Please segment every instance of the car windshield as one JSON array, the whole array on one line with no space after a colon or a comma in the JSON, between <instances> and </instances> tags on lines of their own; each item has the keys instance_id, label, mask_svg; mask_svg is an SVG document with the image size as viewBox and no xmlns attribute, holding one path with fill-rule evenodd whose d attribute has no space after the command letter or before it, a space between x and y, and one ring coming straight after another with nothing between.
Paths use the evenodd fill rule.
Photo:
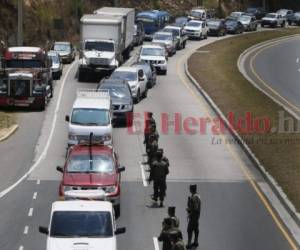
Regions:
<instances>
[{"instance_id":1,"label":"car windshield","mask_svg":"<svg viewBox=\"0 0 300 250\"><path fill-rule=\"evenodd\" d=\"M102 89L109 90L110 96L115 98L119 98L121 99L125 97L129 97L130 95L129 88L128 90L127 86L120 86L105 84L107 85L102 85L100 89Z\"/></svg>"},{"instance_id":2,"label":"car windshield","mask_svg":"<svg viewBox=\"0 0 300 250\"><path fill-rule=\"evenodd\" d=\"M58 56L54 55L49 55L50 59L51 57L52 63L58 64L60 61Z\"/></svg>"},{"instance_id":3,"label":"car windshield","mask_svg":"<svg viewBox=\"0 0 300 250\"><path fill-rule=\"evenodd\" d=\"M165 28L164 31L167 32L172 33L177 36L180 36L180 30L179 29Z\"/></svg>"},{"instance_id":4,"label":"car windshield","mask_svg":"<svg viewBox=\"0 0 300 250\"><path fill-rule=\"evenodd\" d=\"M183 17L182 18L178 18L175 20L175 24L176 23L181 25L186 23L187 22L187 18Z\"/></svg>"},{"instance_id":5,"label":"car windshield","mask_svg":"<svg viewBox=\"0 0 300 250\"><path fill-rule=\"evenodd\" d=\"M57 51L65 51L69 52L71 49L70 50L70 45L66 44L60 44L58 43L54 45L54 50Z\"/></svg>"},{"instance_id":6,"label":"car windshield","mask_svg":"<svg viewBox=\"0 0 300 250\"><path fill-rule=\"evenodd\" d=\"M72 114L71 123L74 124L88 126L107 126L110 122L109 110L99 109L77 108L74 108Z\"/></svg>"},{"instance_id":7,"label":"car windshield","mask_svg":"<svg viewBox=\"0 0 300 250\"><path fill-rule=\"evenodd\" d=\"M193 27L200 27L201 25L201 23L199 22L189 22L189 24L188 22L186 26Z\"/></svg>"},{"instance_id":8,"label":"car windshield","mask_svg":"<svg viewBox=\"0 0 300 250\"><path fill-rule=\"evenodd\" d=\"M248 13L256 13L256 10L258 9L253 8L249 8L245 11Z\"/></svg>"},{"instance_id":9,"label":"car windshield","mask_svg":"<svg viewBox=\"0 0 300 250\"><path fill-rule=\"evenodd\" d=\"M165 54L164 49L160 48L143 48L141 52L141 55L144 56L165 56Z\"/></svg>"},{"instance_id":10,"label":"car windshield","mask_svg":"<svg viewBox=\"0 0 300 250\"><path fill-rule=\"evenodd\" d=\"M235 12L233 12L229 15L232 17L237 18L241 16L241 13Z\"/></svg>"},{"instance_id":11,"label":"car windshield","mask_svg":"<svg viewBox=\"0 0 300 250\"><path fill-rule=\"evenodd\" d=\"M156 40L162 40L163 41L168 40L172 40L172 35L164 34L155 34L153 39Z\"/></svg>"},{"instance_id":12,"label":"car windshield","mask_svg":"<svg viewBox=\"0 0 300 250\"><path fill-rule=\"evenodd\" d=\"M113 52L114 50L114 44L111 42L107 42L93 41L89 41L85 43L85 50L88 51L104 51Z\"/></svg>"},{"instance_id":13,"label":"car windshield","mask_svg":"<svg viewBox=\"0 0 300 250\"><path fill-rule=\"evenodd\" d=\"M215 27L220 25L220 21L210 21L206 24L210 27Z\"/></svg>"},{"instance_id":14,"label":"car windshield","mask_svg":"<svg viewBox=\"0 0 300 250\"><path fill-rule=\"evenodd\" d=\"M288 11L286 10L285 10L281 9L283 10L278 10L277 13L281 15L286 15Z\"/></svg>"},{"instance_id":15,"label":"car windshield","mask_svg":"<svg viewBox=\"0 0 300 250\"><path fill-rule=\"evenodd\" d=\"M275 14L267 14L266 17L271 18L276 18L278 16Z\"/></svg>"},{"instance_id":16,"label":"car windshield","mask_svg":"<svg viewBox=\"0 0 300 250\"><path fill-rule=\"evenodd\" d=\"M15 59L11 60L7 60L6 63L6 67L9 68L42 68L43 66L42 62L38 60L26 60Z\"/></svg>"},{"instance_id":17,"label":"car windshield","mask_svg":"<svg viewBox=\"0 0 300 250\"><path fill-rule=\"evenodd\" d=\"M67 172L70 173L88 173L90 172L94 173L113 174L115 173L115 169L114 167L113 160L110 156L104 155L94 155L94 153L90 159L90 155L75 155L71 156L68 162L67 167Z\"/></svg>"},{"instance_id":18,"label":"car windshield","mask_svg":"<svg viewBox=\"0 0 300 250\"><path fill-rule=\"evenodd\" d=\"M251 19L251 17L246 15L241 15L243 16L240 16L238 20L241 21L250 21Z\"/></svg>"},{"instance_id":19,"label":"car windshield","mask_svg":"<svg viewBox=\"0 0 300 250\"><path fill-rule=\"evenodd\" d=\"M135 72L120 71L117 71L113 72L113 73L110 78L113 79L124 79L128 81L136 81L137 79L137 73Z\"/></svg>"},{"instance_id":20,"label":"car windshield","mask_svg":"<svg viewBox=\"0 0 300 250\"><path fill-rule=\"evenodd\" d=\"M191 16L196 17L202 17L203 13L204 12L195 11L191 11Z\"/></svg>"},{"instance_id":21,"label":"car windshield","mask_svg":"<svg viewBox=\"0 0 300 250\"><path fill-rule=\"evenodd\" d=\"M113 236L113 231L111 213L104 211L55 211L53 214L51 223L50 236L55 237L69 238L90 237L100 238L111 237Z\"/></svg>"},{"instance_id":22,"label":"car windshield","mask_svg":"<svg viewBox=\"0 0 300 250\"><path fill-rule=\"evenodd\" d=\"M226 25L235 25L238 23L234 20L226 20Z\"/></svg>"}]
</instances>

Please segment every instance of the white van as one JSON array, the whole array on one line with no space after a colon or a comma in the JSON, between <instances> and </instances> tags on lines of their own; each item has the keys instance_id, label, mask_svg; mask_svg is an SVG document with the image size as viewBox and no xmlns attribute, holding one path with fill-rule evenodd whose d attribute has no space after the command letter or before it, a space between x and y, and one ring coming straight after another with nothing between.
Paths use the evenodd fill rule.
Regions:
<instances>
[{"instance_id":1,"label":"white van","mask_svg":"<svg viewBox=\"0 0 300 250\"><path fill-rule=\"evenodd\" d=\"M112 204L106 201L87 201L74 200L70 201L58 201L53 203L52 206L50 218L50 223L48 227L39 227L39 231L47 236L47 250L57 250L61 249L66 250L83 250L87 249L102 250L117 250L117 242L116 235L125 233L126 229L124 228L117 228L114 214Z\"/></svg>"},{"instance_id":2,"label":"white van","mask_svg":"<svg viewBox=\"0 0 300 250\"><path fill-rule=\"evenodd\" d=\"M88 141L91 133L93 133L93 141L107 145L112 145L112 105L109 93L107 90L103 90L99 91L92 89L79 89L77 92L77 97L74 102L71 114L64 117L69 124L68 141L68 146L74 145L79 143L83 141Z\"/></svg>"},{"instance_id":3,"label":"white van","mask_svg":"<svg viewBox=\"0 0 300 250\"><path fill-rule=\"evenodd\" d=\"M188 18L190 20L206 20L207 16L207 12L206 9L202 8L196 8L191 10L189 15Z\"/></svg>"}]
</instances>

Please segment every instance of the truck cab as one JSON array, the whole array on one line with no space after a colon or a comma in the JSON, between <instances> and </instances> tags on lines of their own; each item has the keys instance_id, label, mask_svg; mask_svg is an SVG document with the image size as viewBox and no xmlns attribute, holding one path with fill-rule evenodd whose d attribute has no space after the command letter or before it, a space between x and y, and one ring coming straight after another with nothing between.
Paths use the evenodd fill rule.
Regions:
<instances>
[{"instance_id":1,"label":"truck cab","mask_svg":"<svg viewBox=\"0 0 300 250\"><path fill-rule=\"evenodd\" d=\"M51 68L52 64L51 59L47 56L47 52L41 48L37 47L11 47L6 50L4 54L2 69L0 75L0 107L29 107L41 109L43 110L53 94L53 88L52 81L53 81Z\"/></svg>"},{"instance_id":2,"label":"truck cab","mask_svg":"<svg viewBox=\"0 0 300 250\"><path fill-rule=\"evenodd\" d=\"M93 133L94 140L105 145L112 145L112 120L113 116L112 111L112 104L109 92L104 90L99 91L92 89L79 89L70 114L66 116L66 120L69 125L68 146L71 146L77 144L82 140L88 140L90 133Z\"/></svg>"}]
</instances>

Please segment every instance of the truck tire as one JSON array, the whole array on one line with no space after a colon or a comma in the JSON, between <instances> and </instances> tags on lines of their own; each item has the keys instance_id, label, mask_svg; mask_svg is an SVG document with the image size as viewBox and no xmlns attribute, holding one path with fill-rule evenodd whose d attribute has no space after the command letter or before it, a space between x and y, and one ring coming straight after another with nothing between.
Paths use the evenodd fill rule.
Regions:
<instances>
[{"instance_id":1,"label":"truck tire","mask_svg":"<svg viewBox=\"0 0 300 250\"><path fill-rule=\"evenodd\" d=\"M79 82L83 82L85 79L85 72L83 70L79 69L78 70L78 80Z\"/></svg>"},{"instance_id":2,"label":"truck tire","mask_svg":"<svg viewBox=\"0 0 300 250\"><path fill-rule=\"evenodd\" d=\"M115 217L118 218L120 217L120 204L114 206Z\"/></svg>"}]
</instances>

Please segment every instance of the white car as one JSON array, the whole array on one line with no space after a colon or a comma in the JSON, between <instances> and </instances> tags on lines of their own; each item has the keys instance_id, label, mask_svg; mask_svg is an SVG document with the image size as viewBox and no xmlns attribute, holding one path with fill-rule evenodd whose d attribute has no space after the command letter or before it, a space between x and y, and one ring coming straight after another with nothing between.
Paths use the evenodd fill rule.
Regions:
<instances>
[{"instance_id":1,"label":"white car","mask_svg":"<svg viewBox=\"0 0 300 250\"><path fill-rule=\"evenodd\" d=\"M205 21L192 20L194 21L189 21L186 25L184 29L185 34L190 38L205 39L207 38L208 34L208 29L207 22Z\"/></svg>"},{"instance_id":2,"label":"white car","mask_svg":"<svg viewBox=\"0 0 300 250\"><path fill-rule=\"evenodd\" d=\"M113 79L120 79L124 80L125 79L128 83L130 87L132 95L132 96L137 103L141 96L146 97L147 95L148 90L147 85L148 80L145 74L144 73L143 69L139 69L135 67L127 67L123 66L116 69L112 74L110 78Z\"/></svg>"},{"instance_id":3,"label":"white car","mask_svg":"<svg viewBox=\"0 0 300 250\"><path fill-rule=\"evenodd\" d=\"M189 20L206 20L207 16L207 11L205 9L199 8L195 8L197 9L192 9L188 17Z\"/></svg>"},{"instance_id":4,"label":"white car","mask_svg":"<svg viewBox=\"0 0 300 250\"><path fill-rule=\"evenodd\" d=\"M167 50L169 56L172 56L177 53L176 52L177 37L172 33L174 32L156 32L153 37L152 43L156 43L165 45L166 50Z\"/></svg>"},{"instance_id":5,"label":"white car","mask_svg":"<svg viewBox=\"0 0 300 250\"><path fill-rule=\"evenodd\" d=\"M70 201L58 201L53 203L52 206L50 218L50 223L48 227L39 227L39 232L47 235L47 250L86 250L90 249L97 250L117 250L117 244L116 235L125 233L126 229L124 228L117 228L113 208L111 203L106 201L88 201L72 200Z\"/></svg>"},{"instance_id":6,"label":"white car","mask_svg":"<svg viewBox=\"0 0 300 250\"><path fill-rule=\"evenodd\" d=\"M166 52L165 48L160 45L150 44L152 45L143 45L140 52L139 59L137 59L141 62L146 62L151 64L156 68L157 72L157 73L161 73L165 75L167 74L167 63Z\"/></svg>"},{"instance_id":7,"label":"white car","mask_svg":"<svg viewBox=\"0 0 300 250\"><path fill-rule=\"evenodd\" d=\"M283 18L280 14L276 13L268 13L263 19L262 17L261 25L262 27L269 26L274 28L279 26L284 27L286 22L285 18Z\"/></svg>"},{"instance_id":8,"label":"white car","mask_svg":"<svg viewBox=\"0 0 300 250\"><path fill-rule=\"evenodd\" d=\"M68 145L69 146L77 144L83 141L89 141L90 133L93 133L93 138L95 142L101 143L105 145L112 145L112 121L113 117L112 112L112 104L110 96L109 91L99 91L92 89L79 89L77 92L77 96L74 102L72 109L71 114L66 116L65 119L69 124Z\"/></svg>"}]
</instances>

